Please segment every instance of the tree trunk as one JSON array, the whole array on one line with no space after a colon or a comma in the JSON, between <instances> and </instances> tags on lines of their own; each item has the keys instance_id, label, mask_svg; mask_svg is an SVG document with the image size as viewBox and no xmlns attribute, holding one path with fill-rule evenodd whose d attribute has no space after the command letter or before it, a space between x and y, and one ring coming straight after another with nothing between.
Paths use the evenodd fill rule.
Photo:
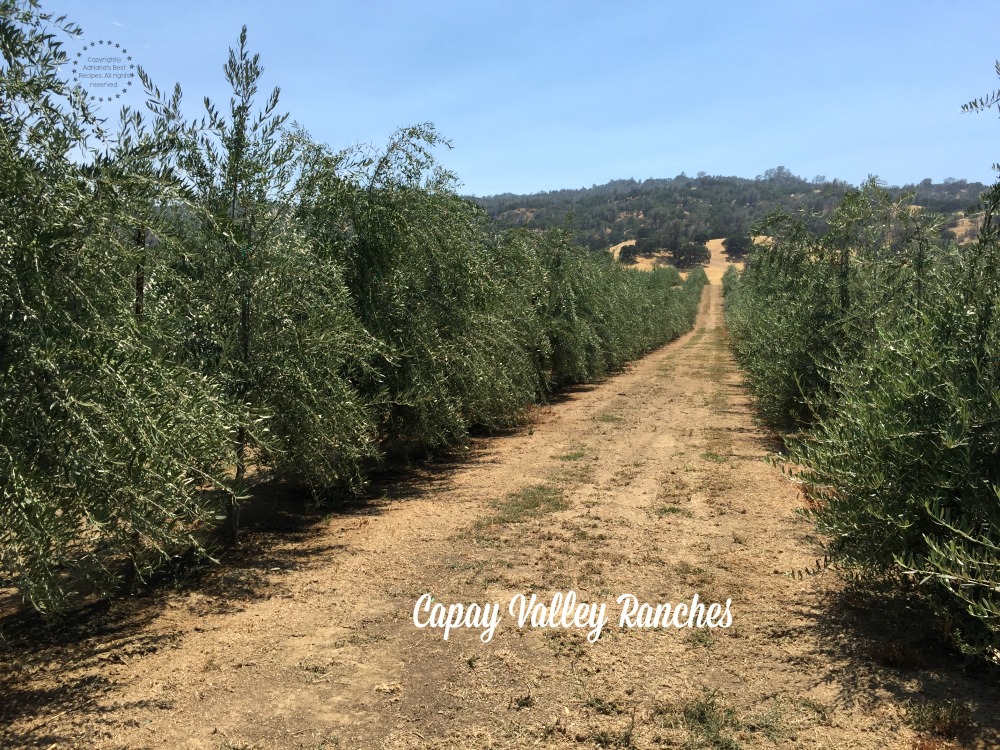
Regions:
<instances>
[{"instance_id":1,"label":"tree trunk","mask_svg":"<svg viewBox=\"0 0 1000 750\"><path fill-rule=\"evenodd\" d=\"M249 369L250 365L251 346L250 311L250 295L248 291L244 296L241 306L240 315L240 340L244 366ZM236 440L236 462L235 479L237 483L243 480L246 474L246 457L248 436L245 424L238 428ZM233 498L227 508L226 521L226 533L228 543L233 546L238 545L239 535L240 508L237 500Z\"/></svg>"}]
</instances>

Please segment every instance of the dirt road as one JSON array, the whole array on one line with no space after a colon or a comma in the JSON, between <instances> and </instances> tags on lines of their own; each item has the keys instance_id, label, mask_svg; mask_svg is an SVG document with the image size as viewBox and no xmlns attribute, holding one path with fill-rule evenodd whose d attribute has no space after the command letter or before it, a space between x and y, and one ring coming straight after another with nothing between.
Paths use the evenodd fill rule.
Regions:
<instances>
[{"instance_id":1,"label":"dirt road","mask_svg":"<svg viewBox=\"0 0 1000 750\"><path fill-rule=\"evenodd\" d=\"M491 748L689 747L914 748L997 746L997 693L982 681L961 676L954 659L906 628L912 618L847 594L833 572L808 573L821 553L808 522L795 515L801 493L764 459L777 447L755 423L726 344L719 286L707 287L695 330L599 385L577 389L536 414L532 426L512 435L476 440L467 456L386 483L381 498L326 516L277 513L269 528L247 531L243 552L194 582L116 605L41 646L14 645L3 652L3 747L172 748ZM520 627L507 605L521 593L550 605L555 594L573 591L581 603L605 604L608 622L593 643L586 627ZM619 626L622 593L647 603L731 603L729 628ZM414 606L425 593L441 605L498 603L502 618L487 644L480 628L438 629L414 626ZM969 701L973 716L958 722L959 740L937 739L927 721L947 698Z\"/></svg>"}]
</instances>

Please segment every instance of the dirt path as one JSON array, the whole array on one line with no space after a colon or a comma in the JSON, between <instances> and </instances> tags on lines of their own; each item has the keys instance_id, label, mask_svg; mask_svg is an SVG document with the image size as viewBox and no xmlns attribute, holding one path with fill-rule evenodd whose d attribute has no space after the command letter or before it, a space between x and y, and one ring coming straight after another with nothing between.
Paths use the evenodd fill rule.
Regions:
<instances>
[{"instance_id":1,"label":"dirt path","mask_svg":"<svg viewBox=\"0 0 1000 750\"><path fill-rule=\"evenodd\" d=\"M477 440L467 458L388 485L383 498L303 525L300 515L278 516L278 528L247 532L244 554L209 572L200 582L117 605L42 647L4 651L0 746L14 748L368 748L675 747L928 748L959 746L914 732L915 705L933 708L945 697L970 701L978 724L961 735L968 746L997 747L996 692L958 673L953 658L935 652L894 617L872 618L870 603L846 595L833 573L789 575L814 566L819 553L809 524L793 513L802 501L797 488L763 459L775 447L755 425L725 341L719 286L707 287L695 330L600 385L578 389L537 414L533 427L511 436ZM586 641L586 629L518 627L506 606L514 595L536 593L541 603L572 589L582 602L605 603L609 620L595 644ZM621 629L617 597L625 592L644 602L732 602L729 628ZM443 604L499 602L504 616L487 644L476 630L417 629L413 622L414 604L426 592Z\"/></svg>"}]
</instances>

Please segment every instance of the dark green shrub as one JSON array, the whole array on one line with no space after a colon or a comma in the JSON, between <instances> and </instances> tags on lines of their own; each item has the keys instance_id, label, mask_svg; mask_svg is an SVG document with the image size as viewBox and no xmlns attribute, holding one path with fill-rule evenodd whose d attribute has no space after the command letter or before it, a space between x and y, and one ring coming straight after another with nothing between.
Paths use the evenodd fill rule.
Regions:
<instances>
[{"instance_id":1,"label":"dark green shrub","mask_svg":"<svg viewBox=\"0 0 1000 750\"><path fill-rule=\"evenodd\" d=\"M876 185L849 195L832 217L828 234L817 238L788 217L779 217L773 244L756 248L739 278L730 277L725 305L736 351L764 415L775 423L809 428L788 440L791 461L798 464L814 505L808 513L830 540L831 556L863 579L897 578L911 573L921 585L916 589L937 607L965 648L996 661L1000 642L998 586L1000 582L1000 462L996 459L1000 438L1000 329L996 316L1000 290L998 238L991 219L1000 203L1000 188L986 196L987 218L978 244L967 249L940 245L937 221L893 203Z\"/></svg>"},{"instance_id":2,"label":"dark green shrub","mask_svg":"<svg viewBox=\"0 0 1000 750\"><path fill-rule=\"evenodd\" d=\"M179 121L179 87L171 101L157 103L155 112L177 136L178 145L173 161L177 174L184 179L186 203L172 207L174 264L184 280L182 297L176 288L158 285L149 291L151 308L177 324L178 359L210 376L245 415L234 436L236 480L241 480L249 464L267 465L281 476L303 482L317 491L333 487L361 488L365 463L378 452L375 414L355 384L369 373L377 345L357 319L338 259L320 250L294 219L303 188L296 179L310 146L304 134L284 129L287 116L277 113L278 91L273 92L257 115L252 118L262 69L256 56L248 53L245 27L236 49L231 49L224 73L233 92L225 114L206 100L207 117L196 126ZM233 538L239 529L236 507L228 514Z\"/></svg>"},{"instance_id":3,"label":"dark green shrub","mask_svg":"<svg viewBox=\"0 0 1000 750\"><path fill-rule=\"evenodd\" d=\"M0 338L0 587L15 585L36 608L47 615L59 611L75 593L107 593L128 584L180 550L197 543L193 534L218 513L218 495L207 491L220 486L221 466L236 419L212 381L164 355L164 332L156 318L142 314L136 283L138 266L152 279L168 273L156 252L146 253L144 228L159 223L144 184L170 189L149 164L157 150L150 140L102 153L85 148L85 134L101 142L90 113L68 92L57 76L57 65L65 59L46 17L33 5L0 4L0 142L0 311L3 321Z\"/></svg>"},{"instance_id":4,"label":"dark green shrub","mask_svg":"<svg viewBox=\"0 0 1000 750\"><path fill-rule=\"evenodd\" d=\"M953 623L965 645L994 659L999 641L1000 583L1000 462L996 459L1000 436L1000 329L996 315L1000 279L995 231L989 221L977 246L967 250L937 253L923 268L919 294L880 322L872 342L856 357L843 363L833 372L833 402L810 436L792 442L791 459L803 465L802 477L819 503L811 515L830 538L835 556L856 570L871 577L914 573L929 597ZM994 190L989 216L998 203Z\"/></svg>"},{"instance_id":5,"label":"dark green shrub","mask_svg":"<svg viewBox=\"0 0 1000 750\"><path fill-rule=\"evenodd\" d=\"M739 283L740 274L735 265L729 265L724 274L722 280L722 292L724 297L728 297L732 295Z\"/></svg>"},{"instance_id":6,"label":"dark green shrub","mask_svg":"<svg viewBox=\"0 0 1000 750\"><path fill-rule=\"evenodd\" d=\"M330 154L317 152L303 181L307 188L298 213L317 247L345 268L348 289L360 320L381 351L371 363L372 371L357 384L381 413L382 439L409 453L462 443L471 426L497 427L515 422L542 387L534 360L544 356L535 313L546 288L546 271L524 241L498 236L479 208L451 193L449 176L435 171L429 149L442 141L429 125L400 131L383 154Z\"/></svg>"}]
</instances>

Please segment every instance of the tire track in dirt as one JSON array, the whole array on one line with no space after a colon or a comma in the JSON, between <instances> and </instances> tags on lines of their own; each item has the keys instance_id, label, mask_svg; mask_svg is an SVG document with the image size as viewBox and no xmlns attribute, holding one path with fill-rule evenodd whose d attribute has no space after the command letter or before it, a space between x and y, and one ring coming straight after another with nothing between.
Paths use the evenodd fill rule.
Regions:
<instances>
[{"instance_id":1,"label":"tire track in dirt","mask_svg":"<svg viewBox=\"0 0 1000 750\"><path fill-rule=\"evenodd\" d=\"M922 689L974 694L984 707L997 698L941 669L927 674L900 673L874 665L842 622L840 585L831 573L796 578L787 573L812 566L819 553L808 523L793 513L802 501L796 488L766 461L770 438L756 426L725 340L719 286L706 287L694 330L599 385L577 388L554 405L538 410L531 427L513 436L475 440L468 456L451 467L428 469L386 488L385 496L348 513L331 515L306 529L267 536L267 544L247 554L247 563L217 569L200 588L157 594L156 605L133 603L143 620L125 618L68 646L49 646L13 664L25 703L3 734L8 747L203 748L218 750L281 748L752 747L912 747L917 736L905 722L904 702ZM437 631L413 627L413 605L427 591L443 602L506 602L517 593L537 593L542 601L572 588L583 601L606 602L612 620L593 645L578 631L520 629L506 616L490 643L479 642L479 631L454 630L446 643ZM644 602L732 601L733 627L715 630L619 630L615 597L628 591Z\"/></svg>"}]
</instances>

